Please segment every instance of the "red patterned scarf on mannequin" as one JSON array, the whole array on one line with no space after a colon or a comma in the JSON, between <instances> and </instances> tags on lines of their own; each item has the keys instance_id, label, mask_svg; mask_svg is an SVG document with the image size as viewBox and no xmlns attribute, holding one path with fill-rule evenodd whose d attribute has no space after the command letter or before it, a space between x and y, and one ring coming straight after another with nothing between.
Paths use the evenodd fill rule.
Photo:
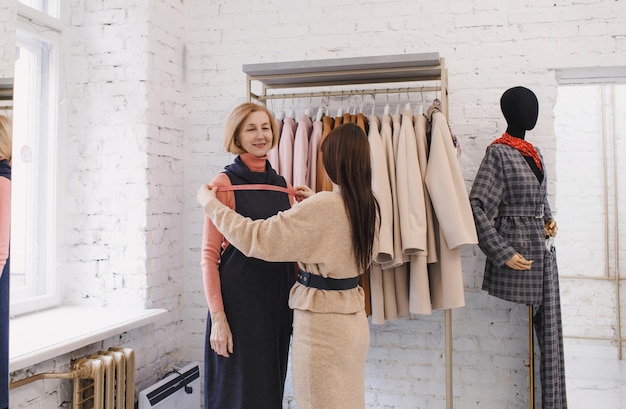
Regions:
<instances>
[{"instance_id":1,"label":"red patterned scarf on mannequin","mask_svg":"<svg viewBox=\"0 0 626 409\"><path fill-rule=\"evenodd\" d=\"M523 156L532 157L539 170L542 171L542 167L540 158L538 153L532 144L522 139L512 136L505 132L501 137L493 141L491 144L505 144L510 146L514 148L520 152Z\"/></svg>"}]
</instances>

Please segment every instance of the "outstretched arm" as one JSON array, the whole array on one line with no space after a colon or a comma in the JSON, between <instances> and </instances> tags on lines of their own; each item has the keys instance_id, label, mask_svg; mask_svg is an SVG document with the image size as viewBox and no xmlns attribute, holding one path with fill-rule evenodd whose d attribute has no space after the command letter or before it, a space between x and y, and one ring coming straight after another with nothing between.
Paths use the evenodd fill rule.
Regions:
<instances>
[{"instance_id":1,"label":"outstretched arm","mask_svg":"<svg viewBox=\"0 0 626 409\"><path fill-rule=\"evenodd\" d=\"M271 262L284 262L299 261L305 263L315 260L324 259L323 252L328 249L321 246L311 246L310 243L324 243L327 232L345 220L345 213L342 200L331 200L340 197L329 192L313 194L306 200L269 218L254 220L244 217L228 208L215 199L216 189L205 185L200 188L197 195L198 202L204 209L205 215L210 218L227 240L246 256L259 258ZM304 194L312 193L305 189Z\"/></svg>"}]
</instances>

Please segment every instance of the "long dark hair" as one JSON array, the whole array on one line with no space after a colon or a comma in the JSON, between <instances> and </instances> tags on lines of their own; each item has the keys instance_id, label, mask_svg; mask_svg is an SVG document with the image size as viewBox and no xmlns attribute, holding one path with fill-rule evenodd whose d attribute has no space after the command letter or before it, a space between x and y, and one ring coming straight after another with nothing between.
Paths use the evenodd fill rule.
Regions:
<instances>
[{"instance_id":1,"label":"long dark hair","mask_svg":"<svg viewBox=\"0 0 626 409\"><path fill-rule=\"evenodd\" d=\"M372 190L372 174L370 148L366 133L354 123L346 123L332 130L323 141L321 149L325 170L332 182L339 186L351 226L352 243L357 266L361 272L365 271L371 263L376 223L379 218L379 206Z\"/></svg>"}]
</instances>

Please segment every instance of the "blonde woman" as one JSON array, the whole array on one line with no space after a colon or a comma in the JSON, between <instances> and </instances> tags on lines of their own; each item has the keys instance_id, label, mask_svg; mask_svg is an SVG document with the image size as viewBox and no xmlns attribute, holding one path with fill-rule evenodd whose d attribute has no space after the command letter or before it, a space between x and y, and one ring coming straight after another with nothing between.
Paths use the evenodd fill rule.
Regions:
<instances>
[{"instance_id":1,"label":"blonde woman","mask_svg":"<svg viewBox=\"0 0 626 409\"><path fill-rule=\"evenodd\" d=\"M11 170L12 148L12 121L7 117L0 114L0 324L0 408L4 409L8 408L9 386L8 370L9 352L8 348L9 340L9 260L9 250L11 207Z\"/></svg>"},{"instance_id":2,"label":"blonde woman","mask_svg":"<svg viewBox=\"0 0 626 409\"><path fill-rule=\"evenodd\" d=\"M247 256L225 238L209 219L205 218L202 248L202 269L205 293L209 310L205 344L205 378L204 409L281 409L292 326L292 313L288 306L289 291L295 280L295 267L292 262L271 263ZM264 219L291 207L288 185L283 177L278 175L270 164L267 154L278 142L278 133L274 118L265 107L252 103L244 103L235 108L226 120L224 135L225 151L238 155L211 183L223 189L216 194L219 201L243 216L255 219Z\"/></svg>"}]
</instances>

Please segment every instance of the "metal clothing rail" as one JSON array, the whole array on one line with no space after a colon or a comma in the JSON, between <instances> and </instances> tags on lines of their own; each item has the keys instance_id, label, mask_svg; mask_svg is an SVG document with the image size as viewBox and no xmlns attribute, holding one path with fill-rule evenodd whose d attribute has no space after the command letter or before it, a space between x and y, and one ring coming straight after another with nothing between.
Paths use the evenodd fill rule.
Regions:
<instances>
[{"instance_id":1,"label":"metal clothing rail","mask_svg":"<svg viewBox=\"0 0 626 409\"><path fill-rule=\"evenodd\" d=\"M13 108L12 104L13 98L13 78L0 78L0 110L12 110Z\"/></svg>"},{"instance_id":2,"label":"metal clothing rail","mask_svg":"<svg viewBox=\"0 0 626 409\"><path fill-rule=\"evenodd\" d=\"M347 96L364 95L392 94L413 93L419 93L441 91L441 87L435 86L429 87L425 86L423 87L413 87L391 88L382 89L378 88L370 89L326 91L290 93L276 93L261 95L250 93L251 98L261 102L269 100L279 99L317 97Z\"/></svg>"},{"instance_id":3,"label":"metal clothing rail","mask_svg":"<svg viewBox=\"0 0 626 409\"><path fill-rule=\"evenodd\" d=\"M317 88L343 85L350 86L366 84L409 83L429 81L439 81L439 86L367 89L352 91L352 95L361 95L440 91L441 106L444 116L448 117L448 109L447 72L444 59L439 57L439 53L399 54L398 55L287 62L253 64L243 65L242 69L247 77L247 101L256 100L263 103L272 99L302 98L351 95L349 91L306 91L299 93L267 93L271 89L303 88ZM446 409L453 409L452 324L452 309L445 309L445 358L446 380ZM253 93L252 86L260 82L261 93Z\"/></svg>"},{"instance_id":4,"label":"metal clothing rail","mask_svg":"<svg viewBox=\"0 0 626 409\"><path fill-rule=\"evenodd\" d=\"M438 53L421 53L385 56L345 58L322 60L251 64L243 65L242 69L247 77L247 93L248 101L255 100L262 102L272 99L336 96L350 95L350 91L329 90L316 92L306 91L298 93L268 93L268 90L294 88L316 88L346 85L353 87L360 84L407 83L430 81L439 81L439 86L429 86L415 87L365 89L359 90L355 94L384 94L414 92L441 91L443 115L448 116L447 73L443 58L440 58ZM255 83L261 84L261 92L253 92L252 88Z\"/></svg>"}]
</instances>

